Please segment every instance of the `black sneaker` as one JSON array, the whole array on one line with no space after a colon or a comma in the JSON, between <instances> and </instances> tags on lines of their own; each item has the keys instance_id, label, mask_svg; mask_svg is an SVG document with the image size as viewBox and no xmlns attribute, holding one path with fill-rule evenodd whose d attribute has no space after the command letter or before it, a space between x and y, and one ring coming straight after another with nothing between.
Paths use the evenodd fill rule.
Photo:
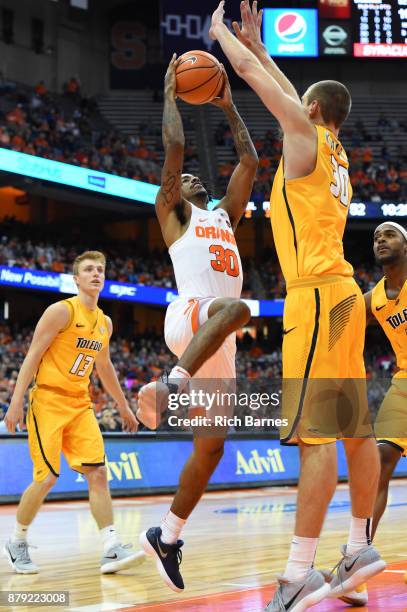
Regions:
<instances>
[{"instance_id":1,"label":"black sneaker","mask_svg":"<svg viewBox=\"0 0 407 612\"><path fill-rule=\"evenodd\" d=\"M179 569L182 559L182 551L180 550L184 543L181 539L174 544L167 544L162 542L161 537L162 531L160 527L153 527L146 531L140 534L139 541L146 554L156 559L157 568L162 578L169 588L176 592L184 591L184 583Z\"/></svg>"}]
</instances>

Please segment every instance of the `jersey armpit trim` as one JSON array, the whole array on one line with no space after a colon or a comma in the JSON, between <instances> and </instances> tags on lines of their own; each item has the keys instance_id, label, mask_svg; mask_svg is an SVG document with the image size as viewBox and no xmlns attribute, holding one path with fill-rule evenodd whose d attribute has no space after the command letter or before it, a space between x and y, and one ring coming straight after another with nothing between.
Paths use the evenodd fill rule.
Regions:
<instances>
[{"instance_id":1,"label":"jersey armpit trim","mask_svg":"<svg viewBox=\"0 0 407 612\"><path fill-rule=\"evenodd\" d=\"M74 309L72 303L68 300L63 300L62 303L66 305L68 307L69 315L69 319L67 323L59 332L60 333L61 333L67 330L71 325L73 321L74 317Z\"/></svg>"}]
</instances>

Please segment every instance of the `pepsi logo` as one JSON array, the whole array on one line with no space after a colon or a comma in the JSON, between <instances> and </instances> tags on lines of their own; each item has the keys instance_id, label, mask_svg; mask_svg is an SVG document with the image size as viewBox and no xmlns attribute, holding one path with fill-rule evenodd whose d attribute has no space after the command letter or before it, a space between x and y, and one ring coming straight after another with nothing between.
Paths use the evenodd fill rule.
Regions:
<instances>
[{"instance_id":1,"label":"pepsi logo","mask_svg":"<svg viewBox=\"0 0 407 612\"><path fill-rule=\"evenodd\" d=\"M305 35L307 31L307 25L305 19L299 13L290 11L281 14L275 21L275 32L280 39L288 43L294 43L300 41Z\"/></svg>"}]
</instances>

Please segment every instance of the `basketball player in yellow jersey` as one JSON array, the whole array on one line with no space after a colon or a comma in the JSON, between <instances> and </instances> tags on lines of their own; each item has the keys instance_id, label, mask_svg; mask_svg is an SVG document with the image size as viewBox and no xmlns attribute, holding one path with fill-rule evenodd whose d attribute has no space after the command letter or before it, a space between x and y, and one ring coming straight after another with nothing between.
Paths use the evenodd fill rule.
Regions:
<instances>
[{"instance_id":1,"label":"basketball player in yellow jersey","mask_svg":"<svg viewBox=\"0 0 407 612\"><path fill-rule=\"evenodd\" d=\"M105 276L105 256L98 251L89 251L75 258L73 269L79 295L56 303L47 308L37 324L29 350L20 370L11 402L5 418L5 423L10 433L14 433L17 425L23 428L24 418L23 407L24 395L35 376L35 383L30 392L30 405L27 417L28 440L33 466L33 482L24 492L18 507L14 533L4 547L4 552L14 570L21 574L37 573L38 569L31 560L28 551L27 532L45 497L56 482L60 472L60 456L62 452L71 468L83 474L88 482L91 511L100 529L104 550L101 566L102 573L116 572L143 560L144 553L130 551L118 541L113 522L112 506L107 479L103 439L92 407L88 389L94 363L105 388L117 403L124 429L136 432L137 423L120 386L109 353L109 341L112 331L112 322L97 305L99 295L103 288Z\"/></svg>"},{"instance_id":2,"label":"basketball player in yellow jersey","mask_svg":"<svg viewBox=\"0 0 407 612\"><path fill-rule=\"evenodd\" d=\"M398 371L393 377L391 386L385 396L376 419L375 428L381 463L379 486L373 518L372 537L374 536L387 504L389 482L400 458L407 455L407 230L396 222L386 221L375 229L373 248L376 260L383 268L384 276L374 288L365 295L367 322L378 321L390 342L396 356ZM358 592L350 593L343 598L346 602L364 606L368 601L367 589L365 588Z\"/></svg>"},{"instance_id":3,"label":"basketball player in yellow jersey","mask_svg":"<svg viewBox=\"0 0 407 612\"><path fill-rule=\"evenodd\" d=\"M261 13L246 0L241 3L242 31L235 22L236 39L223 22L223 0L213 15L210 36L218 41L238 75L248 83L279 122L284 134L282 159L274 181L271 199L271 216L275 243L288 291L284 314L283 377L298 382L298 393L289 407L293 415L289 427L282 436L282 442L298 441L300 449L301 465L295 531L287 566L274 598L267 607L268 612L305 610L327 596L337 597L356 588L368 578L383 570L386 566L371 543L371 525L379 472L379 457L374 439L369 436L344 440L348 462L352 509L350 533L335 575L330 576L330 585L325 584L324 576L312 568L317 545L328 505L335 491L337 480L337 457L335 439L315 435L316 426L311 419L304 423L303 414L312 413L312 404L309 400L310 379L365 379L363 356L365 309L363 295L352 277L352 266L344 259L342 241L351 195L346 154L338 138L339 129L347 117L351 106L350 94L344 85L335 81L322 81L309 87L301 101L292 85L262 48L260 33ZM367 411L367 393L359 393L352 407L354 413ZM283 395L283 409L287 409L287 396Z\"/></svg>"}]
</instances>

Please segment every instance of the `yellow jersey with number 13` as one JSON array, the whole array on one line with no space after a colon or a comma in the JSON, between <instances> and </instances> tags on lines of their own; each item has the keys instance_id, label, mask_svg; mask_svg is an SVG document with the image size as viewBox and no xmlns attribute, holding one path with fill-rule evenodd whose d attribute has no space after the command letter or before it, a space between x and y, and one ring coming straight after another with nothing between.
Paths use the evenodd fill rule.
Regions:
<instances>
[{"instance_id":1,"label":"yellow jersey with number 13","mask_svg":"<svg viewBox=\"0 0 407 612\"><path fill-rule=\"evenodd\" d=\"M343 236L352 193L348 172L349 165L346 153L337 137L327 128L317 125L316 129L317 133L317 157L314 170L307 176L287 180L284 176L284 161L282 157L275 176L270 201L270 215L276 249L288 289L291 281L312 276L338 275L348 277L353 276L353 267L344 259L343 244Z\"/></svg>"},{"instance_id":2,"label":"yellow jersey with number 13","mask_svg":"<svg viewBox=\"0 0 407 612\"><path fill-rule=\"evenodd\" d=\"M45 353L43 357L36 375L35 382L38 387L50 388L63 395L78 397L88 395L89 382L95 359L101 350L109 345L109 334L106 319L102 310L98 307L94 310L90 310L81 302L80 297L76 296L63 301L67 308L70 316L68 323L57 335Z\"/></svg>"}]
</instances>

